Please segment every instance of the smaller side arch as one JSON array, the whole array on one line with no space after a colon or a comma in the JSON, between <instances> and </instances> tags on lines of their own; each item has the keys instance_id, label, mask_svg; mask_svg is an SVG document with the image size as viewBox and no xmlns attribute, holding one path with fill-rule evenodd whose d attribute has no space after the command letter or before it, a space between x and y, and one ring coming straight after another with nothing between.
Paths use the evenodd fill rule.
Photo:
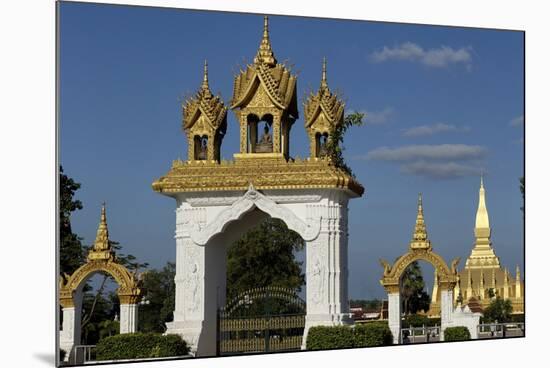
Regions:
<instances>
[{"instance_id":1,"label":"smaller side arch","mask_svg":"<svg viewBox=\"0 0 550 368\"><path fill-rule=\"evenodd\" d=\"M60 283L60 302L63 307L74 307L74 292L93 274L99 272L103 272L111 275L119 286L117 291L121 304L134 304L138 303L142 295L142 290L140 289L139 280L123 266L117 263L112 259L107 260L91 260L77 269L72 275L63 277Z\"/></svg>"},{"instance_id":2,"label":"smaller side arch","mask_svg":"<svg viewBox=\"0 0 550 368\"><path fill-rule=\"evenodd\" d=\"M448 287L453 288L458 280L456 266L461 258L457 258L452 261L452 265L450 268L440 255L434 252L430 249L412 249L397 259L393 265L381 259L380 262L384 268L384 272L383 277L380 281L386 290L390 292L394 292L398 290L401 276L409 265L415 261L419 260L423 260L431 264L436 269L439 276L439 284L444 287Z\"/></svg>"}]
</instances>

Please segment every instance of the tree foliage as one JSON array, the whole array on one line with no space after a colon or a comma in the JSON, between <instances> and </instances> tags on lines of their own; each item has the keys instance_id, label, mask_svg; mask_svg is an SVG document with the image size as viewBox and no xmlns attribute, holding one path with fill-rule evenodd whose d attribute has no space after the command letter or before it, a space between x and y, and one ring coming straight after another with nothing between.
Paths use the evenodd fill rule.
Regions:
<instances>
[{"instance_id":1,"label":"tree foliage","mask_svg":"<svg viewBox=\"0 0 550 368\"><path fill-rule=\"evenodd\" d=\"M81 241L82 239L72 232L70 217L73 212L83 208L81 201L74 199L75 192L80 188L81 184L76 182L71 178L64 174L63 168L60 165L59 188L59 211L60 251L59 255L60 267L60 274L71 274L84 262L84 254Z\"/></svg>"},{"instance_id":2,"label":"tree foliage","mask_svg":"<svg viewBox=\"0 0 550 368\"><path fill-rule=\"evenodd\" d=\"M428 311L430 304L430 298L426 291L424 290L425 286L421 269L419 265L418 261L414 261L404 270L401 280L401 294L403 306L403 312L406 314L414 314L420 311Z\"/></svg>"},{"instance_id":3,"label":"tree foliage","mask_svg":"<svg viewBox=\"0 0 550 368\"><path fill-rule=\"evenodd\" d=\"M487 323L491 323L496 322L502 323L511 321L511 316L513 308L510 299L504 299L498 296L492 301L491 301L490 305L484 309L483 314L483 321Z\"/></svg>"},{"instance_id":4,"label":"tree foliage","mask_svg":"<svg viewBox=\"0 0 550 368\"><path fill-rule=\"evenodd\" d=\"M444 332L444 341L463 341L470 340L471 336L468 328L464 326L458 326L454 327L450 327L445 329Z\"/></svg>"},{"instance_id":5,"label":"tree foliage","mask_svg":"<svg viewBox=\"0 0 550 368\"><path fill-rule=\"evenodd\" d=\"M270 218L264 221L246 233L229 248L227 264L227 297L231 298L242 292L255 287L272 286L279 286L300 291L305 282L305 276L301 271L302 262L296 261L294 252L302 250L305 244L304 240L295 232L287 228L282 220Z\"/></svg>"},{"instance_id":6,"label":"tree foliage","mask_svg":"<svg viewBox=\"0 0 550 368\"><path fill-rule=\"evenodd\" d=\"M166 331L166 327L165 323L173 320L173 311L175 307L175 285L174 280L176 267L174 263L169 262L160 270L150 270L145 273L143 279L143 288L146 290L143 299L147 304L140 305L138 328L140 332L159 332L161 333Z\"/></svg>"},{"instance_id":7,"label":"tree foliage","mask_svg":"<svg viewBox=\"0 0 550 368\"><path fill-rule=\"evenodd\" d=\"M378 299L368 300L356 299L351 299L350 302L350 307L353 308L362 308L365 310L374 310L378 311L380 310L382 305L382 301Z\"/></svg>"},{"instance_id":8,"label":"tree foliage","mask_svg":"<svg viewBox=\"0 0 550 368\"><path fill-rule=\"evenodd\" d=\"M329 134L329 138L326 145L327 154L336 167L340 168L350 175L354 176L354 175L351 169L346 163L343 156L343 152L345 148L343 144L344 140L344 135L351 126L359 126L363 125L363 121L364 113L354 112L345 116L343 124L333 126Z\"/></svg>"}]
</instances>

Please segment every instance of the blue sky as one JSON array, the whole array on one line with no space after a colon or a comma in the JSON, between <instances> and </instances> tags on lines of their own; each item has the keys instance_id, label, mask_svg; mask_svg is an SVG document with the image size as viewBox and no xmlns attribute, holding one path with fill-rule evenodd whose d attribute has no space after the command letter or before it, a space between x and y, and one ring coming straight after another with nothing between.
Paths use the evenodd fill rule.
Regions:
<instances>
[{"instance_id":1,"label":"blue sky","mask_svg":"<svg viewBox=\"0 0 550 368\"><path fill-rule=\"evenodd\" d=\"M345 158L366 190L364 197L350 201L349 234L350 298L384 297L379 281L382 269L377 260L381 257L391 261L407 250L415 219L417 194L422 191L428 232L434 248L448 261L460 255L464 261L471 251L480 172L484 171L494 248L502 263L512 270L523 263L523 222L518 178L523 175L523 32L274 16L270 18L270 36L277 60L287 60L298 75L299 109L306 93L319 87L322 56L327 56L329 87L343 94L348 112L355 110L367 113L365 126L351 129L345 139ZM107 202L111 238L120 242L125 250L156 267L175 259L175 201L151 191L151 182L168 171L172 160L186 157L186 143L181 127L181 100L200 87L203 61L208 58L210 86L227 102L231 97L233 77L240 67L252 61L259 44L263 21L260 15L69 3L60 4L60 162L67 174L83 184L77 195L85 207L72 217L73 228L88 244L94 241L102 200ZM309 150L302 118L292 127L291 155L305 157ZM228 114L228 131L222 147L222 156L229 160L238 149L238 128L233 113Z\"/></svg>"}]
</instances>

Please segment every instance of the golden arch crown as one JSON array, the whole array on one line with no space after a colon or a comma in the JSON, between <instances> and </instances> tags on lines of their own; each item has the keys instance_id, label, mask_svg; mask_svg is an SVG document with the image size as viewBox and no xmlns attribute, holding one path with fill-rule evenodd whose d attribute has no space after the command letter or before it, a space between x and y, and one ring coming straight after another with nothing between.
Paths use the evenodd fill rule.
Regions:
<instances>
[{"instance_id":1,"label":"golden arch crown","mask_svg":"<svg viewBox=\"0 0 550 368\"><path fill-rule=\"evenodd\" d=\"M431 242L429 241L423 212L422 197L419 193L416 222L413 234L413 238L409 245L409 250L398 258L392 266L386 261L380 258L380 263L384 270L382 279L380 281L381 285L385 288L388 293L392 293L399 292L401 277L408 266L415 261L423 260L431 264L437 272L438 278L438 286L442 289L452 290L458 281L458 272L457 268L461 258L453 259L449 268L444 259L432 249Z\"/></svg>"},{"instance_id":2,"label":"golden arch crown","mask_svg":"<svg viewBox=\"0 0 550 368\"><path fill-rule=\"evenodd\" d=\"M117 291L119 298L120 304L135 304L139 302L143 293L141 287L141 282L135 273L131 273L127 268L117 262L116 256L110 245L106 215L105 204L103 204L101 211L101 216L95 241L87 256L87 262L76 270L72 275L64 275L60 277L59 285L60 289L60 304L65 308L74 307L74 300L75 292L79 290L87 279L94 274L100 272L106 273L112 276L115 280L119 287Z\"/></svg>"}]
</instances>

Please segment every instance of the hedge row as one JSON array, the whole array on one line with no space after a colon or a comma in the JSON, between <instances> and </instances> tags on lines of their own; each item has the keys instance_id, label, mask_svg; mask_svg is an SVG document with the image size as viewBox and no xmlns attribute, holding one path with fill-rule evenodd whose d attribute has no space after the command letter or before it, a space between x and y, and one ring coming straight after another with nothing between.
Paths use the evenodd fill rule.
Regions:
<instances>
[{"instance_id":1,"label":"hedge row","mask_svg":"<svg viewBox=\"0 0 550 368\"><path fill-rule=\"evenodd\" d=\"M306 344L307 350L339 349L341 348L364 347L379 346L392 344L393 338L387 323L383 322L373 322L352 327L350 326L318 326L310 328L307 337Z\"/></svg>"},{"instance_id":2,"label":"hedge row","mask_svg":"<svg viewBox=\"0 0 550 368\"><path fill-rule=\"evenodd\" d=\"M408 315L403 319L402 324L403 328L408 327L424 327L422 326L431 327L436 325L441 326L441 318L430 318L426 316L422 315L412 314L413 315Z\"/></svg>"},{"instance_id":3,"label":"hedge row","mask_svg":"<svg viewBox=\"0 0 550 368\"><path fill-rule=\"evenodd\" d=\"M471 337L468 328L463 326L459 326L457 327L450 327L445 329L444 332L444 340L447 341L461 341L470 340Z\"/></svg>"},{"instance_id":4,"label":"hedge row","mask_svg":"<svg viewBox=\"0 0 550 368\"><path fill-rule=\"evenodd\" d=\"M102 339L97 343L96 350L96 356L97 360L109 360L134 359L160 357L169 357L186 355L189 350L185 341L178 335L164 335L153 333L134 333L130 334L121 334L108 337Z\"/></svg>"}]
</instances>

